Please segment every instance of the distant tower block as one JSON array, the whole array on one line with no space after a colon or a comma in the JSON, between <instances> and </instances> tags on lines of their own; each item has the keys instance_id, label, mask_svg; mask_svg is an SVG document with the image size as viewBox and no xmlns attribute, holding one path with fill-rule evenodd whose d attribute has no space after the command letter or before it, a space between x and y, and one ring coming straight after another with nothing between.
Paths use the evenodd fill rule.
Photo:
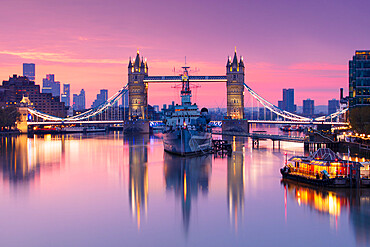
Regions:
<instances>
[{"instance_id":1,"label":"distant tower block","mask_svg":"<svg viewBox=\"0 0 370 247\"><path fill-rule=\"evenodd\" d=\"M245 69L243 59L241 56L239 63L237 57L236 48L235 50L233 61L231 61L231 57L228 58L226 66L227 84L227 115L233 119L244 119L244 84L243 86L244 81Z\"/></svg>"},{"instance_id":2,"label":"distant tower block","mask_svg":"<svg viewBox=\"0 0 370 247\"><path fill-rule=\"evenodd\" d=\"M136 58L132 61L130 56L128 68L128 79L129 101L129 120L141 119L142 120L147 120L148 114L148 83L144 81L144 77L148 75L148 67L146 62L146 58L144 61L143 56L140 60L139 51L137 51Z\"/></svg>"}]
</instances>

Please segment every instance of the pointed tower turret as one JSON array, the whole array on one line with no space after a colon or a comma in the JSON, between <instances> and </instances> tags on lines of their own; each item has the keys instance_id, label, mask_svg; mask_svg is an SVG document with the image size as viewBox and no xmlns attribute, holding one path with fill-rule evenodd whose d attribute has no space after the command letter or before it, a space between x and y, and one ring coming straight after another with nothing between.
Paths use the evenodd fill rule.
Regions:
<instances>
[{"instance_id":1,"label":"pointed tower turret","mask_svg":"<svg viewBox=\"0 0 370 247\"><path fill-rule=\"evenodd\" d=\"M238 66L238 62L236 50L235 51L233 60L232 65L233 68Z\"/></svg>"},{"instance_id":2,"label":"pointed tower turret","mask_svg":"<svg viewBox=\"0 0 370 247\"><path fill-rule=\"evenodd\" d=\"M132 64L131 57L129 58L129 62L128 66L129 70L132 68Z\"/></svg>"},{"instance_id":3,"label":"pointed tower turret","mask_svg":"<svg viewBox=\"0 0 370 247\"><path fill-rule=\"evenodd\" d=\"M148 67L146 57L145 59L145 72L147 76L148 74Z\"/></svg>"},{"instance_id":4,"label":"pointed tower turret","mask_svg":"<svg viewBox=\"0 0 370 247\"><path fill-rule=\"evenodd\" d=\"M141 69L143 69L144 71L145 67L144 60L142 56L141 62L141 66L140 64Z\"/></svg>"},{"instance_id":5,"label":"pointed tower turret","mask_svg":"<svg viewBox=\"0 0 370 247\"><path fill-rule=\"evenodd\" d=\"M244 67L245 69L243 58L241 55L239 65L239 70L244 72Z\"/></svg>"},{"instance_id":6,"label":"pointed tower turret","mask_svg":"<svg viewBox=\"0 0 370 247\"><path fill-rule=\"evenodd\" d=\"M230 56L228 56L226 66L226 71L229 71L230 69L231 63L230 58L231 60Z\"/></svg>"},{"instance_id":7,"label":"pointed tower turret","mask_svg":"<svg viewBox=\"0 0 370 247\"><path fill-rule=\"evenodd\" d=\"M138 49L137 54L135 60L135 61L134 65L135 69L139 68L140 64L140 60L139 51Z\"/></svg>"}]
</instances>

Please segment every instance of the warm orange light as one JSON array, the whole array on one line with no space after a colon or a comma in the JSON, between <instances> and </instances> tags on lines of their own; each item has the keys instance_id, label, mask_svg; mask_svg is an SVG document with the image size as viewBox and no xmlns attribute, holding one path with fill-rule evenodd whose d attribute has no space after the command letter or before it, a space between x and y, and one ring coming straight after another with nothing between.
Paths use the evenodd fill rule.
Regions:
<instances>
[{"instance_id":1,"label":"warm orange light","mask_svg":"<svg viewBox=\"0 0 370 247\"><path fill-rule=\"evenodd\" d=\"M186 201L187 189L187 188L186 173L185 171L184 176L184 201Z\"/></svg>"}]
</instances>

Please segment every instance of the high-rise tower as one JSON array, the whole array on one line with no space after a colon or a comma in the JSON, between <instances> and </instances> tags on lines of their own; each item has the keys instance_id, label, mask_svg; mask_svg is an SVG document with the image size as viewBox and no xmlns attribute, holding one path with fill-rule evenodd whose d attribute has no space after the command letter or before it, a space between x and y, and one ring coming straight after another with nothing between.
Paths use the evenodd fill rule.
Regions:
<instances>
[{"instance_id":1,"label":"high-rise tower","mask_svg":"<svg viewBox=\"0 0 370 247\"><path fill-rule=\"evenodd\" d=\"M23 63L23 76L25 76L31 81L35 81L35 64L33 63Z\"/></svg>"},{"instance_id":2,"label":"high-rise tower","mask_svg":"<svg viewBox=\"0 0 370 247\"><path fill-rule=\"evenodd\" d=\"M356 50L355 54L352 60L349 61L349 107L351 108L359 106L370 106L370 50Z\"/></svg>"},{"instance_id":3,"label":"high-rise tower","mask_svg":"<svg viewBox=\"0 0 370 247\"><path fill-rule=\"evenodd\" d=\"M148 68L147 64L146 59L144 61L143 56L140 60L139 51L137 51L136 57L132 62L131 58L129 59L128 72L128 78L129 100L129 120L139 119L146 120L148 115L148 83L144 81L144 77L148 75Z\"/></svg>"},{"instance_id":4,"label":"high-rise tower","mask_svg":"<svg viewBox=\"0 0 370 247\"><path fill-rule=\"evenodd\" d=\"M239 62L237 57L236 48L235 50L234 57L231 62L231 57L228 58L226 66L227 84L227 115L233 119L244 119L244 81L245 69L243 59L241 56Z\"/></svg>"}]
</instances>

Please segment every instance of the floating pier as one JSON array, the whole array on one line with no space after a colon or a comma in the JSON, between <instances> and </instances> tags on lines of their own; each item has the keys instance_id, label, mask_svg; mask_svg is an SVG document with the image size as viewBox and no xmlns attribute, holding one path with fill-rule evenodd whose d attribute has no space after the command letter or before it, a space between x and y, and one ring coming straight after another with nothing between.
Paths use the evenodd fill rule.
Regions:
<instances>
[{"instance_id":1,"label":"floating pier","mask_svg":"<svg viewBox=\"0 0 370 247\"><path fill-rule=\"evenodd\" d=\"M215 155L216 156L220 156L222 157L227 155L230 156L232 152L232 148L231 144L229 144L227 140L212 140L212 146L213 152Z\"/></svg>"}]
</instances>

